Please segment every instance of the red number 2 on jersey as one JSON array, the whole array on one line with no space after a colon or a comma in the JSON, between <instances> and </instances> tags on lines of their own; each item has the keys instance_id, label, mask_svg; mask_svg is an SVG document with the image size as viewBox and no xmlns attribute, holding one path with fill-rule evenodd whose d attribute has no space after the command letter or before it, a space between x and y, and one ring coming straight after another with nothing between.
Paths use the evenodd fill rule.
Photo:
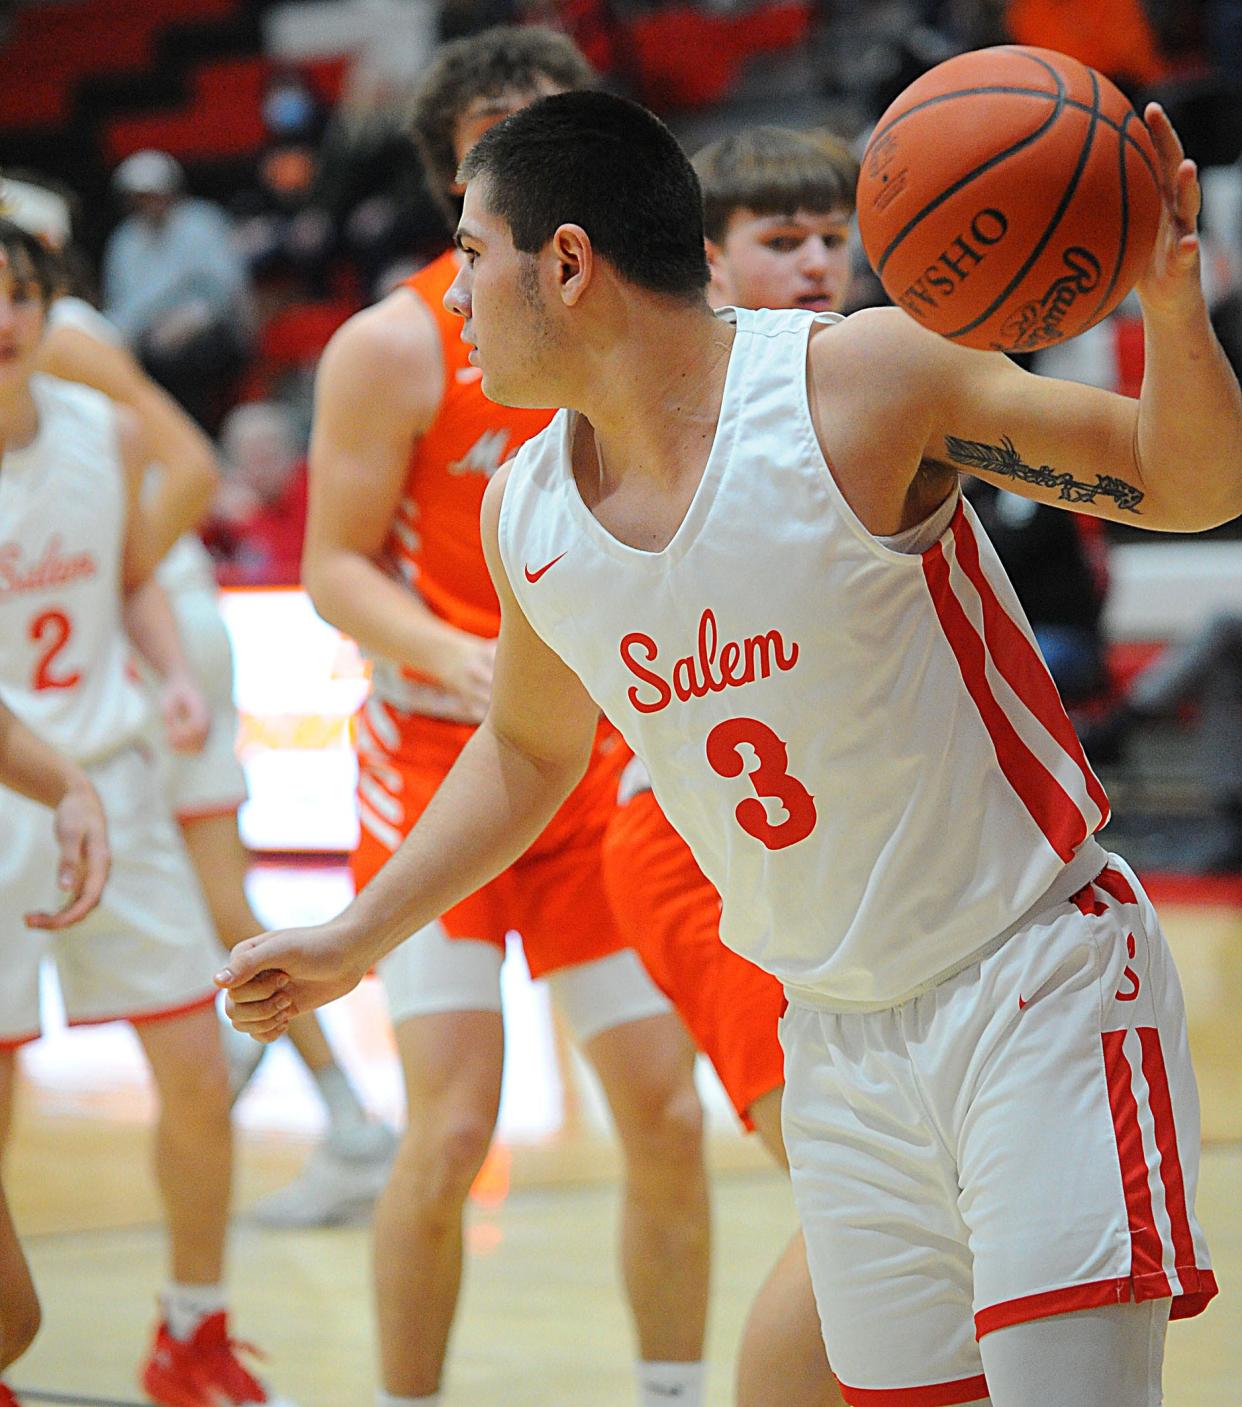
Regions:
<instances>
[{"instance_id":1,"label":"red number 2 on jersey","mask_svg":"<svg viewBox=\"0 0 1242 1407\"><path fill-rule=\"evenodd\" d=\"M714 771L723 777L738 777L745 771L741 745L746 744L753 749L759 765L747 774L757 797L744 799L735 809L735 817L742 829L773 851L795 844L809 836L817 824L817 814L813 797L797 779L789 774L787 749L782 739L766 724L750 718L733 718L720 723L708 735L706 746L707 759ZM773 825L761 798L770 798L780 802L786 813L785 819Z\"/></svg>"},{"instance_id":2,"label":"red number 2 on jersey","mask_svg":"<svg viewBox=\"0 0 1242 1407\"><path fill-rule=\"evenodd\" d=\"M49 610L32 619L28 632L29 640L45 646L36 663L32 685L35 690L64 689L73 687L81 681L81 672L72 669L63 674L55 674L54 667L55 658L67 644L72 634L72 621L63 611Z\"/></svg>"}]
</instances>

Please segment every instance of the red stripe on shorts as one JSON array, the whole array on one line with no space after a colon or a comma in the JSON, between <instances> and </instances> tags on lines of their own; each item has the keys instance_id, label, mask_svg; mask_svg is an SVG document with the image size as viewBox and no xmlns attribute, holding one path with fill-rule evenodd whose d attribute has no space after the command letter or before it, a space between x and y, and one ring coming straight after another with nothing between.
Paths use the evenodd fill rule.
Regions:
<instances>
[{"instance_id":1,"label":"red stripe on shorts","mask_svg":"<svg viewBox=\"0 0 1242 1407\"><path fill-rule=\"evenodd\" d=\"M838 1380L841 1396L849 1407L955 1407L959 1404L983 1401L989 1396L985 1377L981 1374L972 1377L951 1382L908 1388L886 1389L863 1389L850 1387Z\"/></svg>"},{"instance_id":2,"label":"red stripe on shorts","mask_svg":"<svg viewBox=\"0 0 1242 1407\"><path fill-rule=\"evenodd\" d=\"M1102 1039L1110 1102L1124 1191L1131 1242L1131 1277L1137 1281L1141 1279L1148 1292L1144 1298L1158 1298L1172 1293L1163 1265L1163 1243L1156 1227L1137 1101L1132 1088L1132 1069L1124 1048L1126 1030L1102 1032Z\"/></svg>"},{"instance_id":3,"label":"red stripe on shorts","mask_svg":"<svg viewBox=\"0 0 1242 1407\"><path fill-rule=\"evenodd\" d=\"M1035 646L1003 607L981 565L974 529L963 511L956 513L952 525L959 564L976 589L982 602L985 640L1002 675L1043 726L1071 758L1082 775L1088 794L1100 813L1102 827L1111 812L1105 791L1091 768L1048 669Z\"/></svg>"},{"instance_id":4,"label":"red stripe on shorts","mask_svg":"<svg viewBox=\"0 0 1242 1407\"><path fill-rule=\"evenodd\" d=\"M1175 1257L1174 1264L1177 1268L1195 1266L1195 1250L1187 1207L1185 1189L1178 1148L1171 1094L1158 1029L1140 1026L1137 1031L1142 1047L1142 1070L1147 1083L1155 1127L1155 1138L1160 1157L1160 1171L1164 1189L1166 1209L1170 1220Z\"/></svg>"},{"instance_id":5,"label":"red stripe on shorts","mask_svg":"<svg viewBox=\"0 0 1242 1407\"><path fill-rule=\"evenodd\" d=\"M1080 810L1055 777L1022 740L994 696L986 678L986 647L951 588L949 566L939 541L922 555L924 574L938 619L958 665L962 679L991 739L1001 771L1059 858L1068 863L1088 833L1086 822Z\"/></svg>"}]
</instances>

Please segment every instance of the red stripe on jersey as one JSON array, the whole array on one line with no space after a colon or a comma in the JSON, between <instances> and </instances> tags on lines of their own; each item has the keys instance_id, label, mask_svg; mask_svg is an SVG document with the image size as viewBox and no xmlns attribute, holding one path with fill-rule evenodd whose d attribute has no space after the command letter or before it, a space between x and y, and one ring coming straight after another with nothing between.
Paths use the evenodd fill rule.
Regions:
<instances>
[{"instance_id":1,"label":"red stripe on jersey","mask_svg":"<svg viewBox=\"0 0 1242 1407\"><path fill-rule=\"evenodd\" d=\"M1080 810L1056 778L1022 740L994 696L987 679L985 646L952 589L949 566L939 541L922 555L924 574L938 620L958 664L962 679L991 739L1002 772L1053 849L1067 863L1087 836L1087 824Z\"/></svg>"},{"instance_id":2,"label":"red stripe on jersey","mask_svg":"<svg viewBox=\"0 0 1242 1407\"><path fill-rule=\"evenodd\" d=\"M1195 1266L1195 1251L1188 1213L1169 1083L1158 1029L1140 1026L1137 1031L1142 1046L1142 1071L1147 1083L1155 1128L1155 1139L1160 1158L1160 1171L1164 1189L1166 1209L1170 1221L1175 1258L1174 1264L1178 1269Z\"/></svg>"},{"instance_id":3,"label":"red stripe on jersey","mask_svg":"<svg viewBox=\"0 0 1242 1407\"><path fill-rule=\"evenodd\" d=\"M981 1374L969 1378L919 1387L890 1389L863 1389L851 1387L838 1380L841 1395L848 1407L958 1407L958 1405L985 1400L988 1396L987 1379Z\"/></svg>"},{"instance_id":4,"label":"red stripe on jersey","mask_svg":"<svg viewBox=\"0 0 1242 1407\"><path fill-rule=\"evenodd\" d=\"M1125 1029L1101 1033L1110 1103L1122 1177L1131 1241L1131 1277L1146 1282L1149 1297L1156 1298L1173 1293L1163 1269L1163 1245L1155 1220L1137 1102L1132 1087L1132 1069L1124 1049Z\"/></svg>"},{"instance_id":5,"label":"red stripe on jersey","mask_svg":"<svg viewBox=\"0 0 1242 1407\"><path fill-rule=\"evenodd\" d=\"M1131 885L1121 872L1111 867L1106 867L1096 878L1093 883L1119 902L1133 905L1139 902Z\"/></svg>"},{"instance_id":6,"label":"red stripe on jersey","mask_svg":"<svg viewBox=\"0 0 1242 1407\"><path fill-rule=\"evenodd\" d=\"M1078 767L1090 797L1099 812L1101 828L1109 817L1109 803L1103 788L1087 760L1081 744L1067 714L1052 677L1034 645L1003 607L982 567L975 532L964 512L959 509L951 523L959 564L978 592L983 608L985 640L995 663L1005 680Z\"/></svg>"}]
</instances>

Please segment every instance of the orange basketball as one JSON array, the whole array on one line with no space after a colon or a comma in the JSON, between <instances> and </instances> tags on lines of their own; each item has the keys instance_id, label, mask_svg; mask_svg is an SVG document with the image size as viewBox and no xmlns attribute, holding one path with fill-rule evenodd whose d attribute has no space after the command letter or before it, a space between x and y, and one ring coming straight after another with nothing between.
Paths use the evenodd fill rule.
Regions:
<instances>
[{"instance_id":1,"label":"orange basketball","mask_svg":"<svg viewBox=\"0 0 1242 1407\"><path fill-rule=\"evenodd\" d=\"M1061 53L1029 47L1003 46L964 53L938 65L911 84L881 116L864 154L858 190L858 220L864 248L889 297L923 325L965 346L1026 353L1075 336L1105 317L1133 286L1150 259L1161 211L1156 154L1145 125L1119 90L1095 70Z\"/></svg>"}]
</instances>

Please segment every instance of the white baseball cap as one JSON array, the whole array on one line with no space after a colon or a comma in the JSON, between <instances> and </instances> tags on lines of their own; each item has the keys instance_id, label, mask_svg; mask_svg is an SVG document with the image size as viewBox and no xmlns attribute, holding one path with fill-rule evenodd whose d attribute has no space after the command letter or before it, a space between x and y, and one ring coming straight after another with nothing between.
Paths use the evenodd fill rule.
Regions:
<instances>
[{"instance_id":1,"label":"white baseball cap","mask_svg":"<svg viewBox=\"0 0 1242 1407\"><path fill-rule=\"evenodd\" d=\"M68 202L59 194L29 182L10 178L0 178L0 216L10 221L54 249L60 249L69 241L71 230L71 214Z\"/></svg>"},{"instance_id":2,"label":"white baseball cap","mask_svg":"<svg viewBox=\"0 0 1242 1407\"><path fill-rule=\"evenodd\" d=\"M123 161L115 170L112 177L113 190L125 194L174 194L183 187L184 173L180 163L168 153L157 149L145 149L134 153Z\"/></svg>"}]
</instances>

